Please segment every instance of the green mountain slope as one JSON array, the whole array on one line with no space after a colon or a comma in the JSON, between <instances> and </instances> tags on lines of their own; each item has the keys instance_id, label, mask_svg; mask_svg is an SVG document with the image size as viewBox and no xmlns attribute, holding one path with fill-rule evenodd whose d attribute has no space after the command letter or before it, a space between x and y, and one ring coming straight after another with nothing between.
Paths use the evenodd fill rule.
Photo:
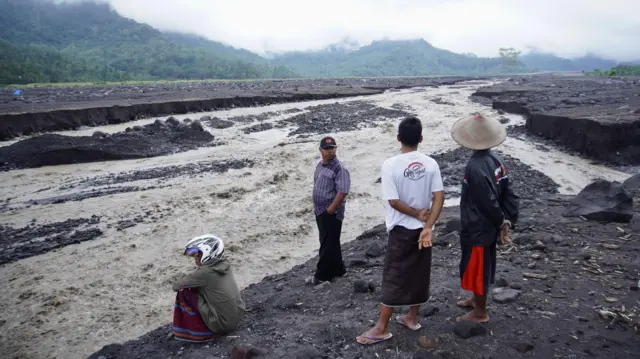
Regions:
<instances>
[{"instance_id":1,"label":"green mountain slope","mask_svg":"<svg viewBox=\"0 0 640 359\"><path fill-rule=\"evenodd\" d=\"M218 48L210 46L216 42L209 42L209 48L186 44L147 25L122 17L107 5L87 2L64 4L55 4L41 0L0 0L0 39L21 46L13 50L34 53L41 51L35 45L46 46L49 52L56 51L69 62L87 62L106 70L96 80L110 81L115 80L192 79L238 79L278 77L292 74L285 69L272 67L266 62L248 61L247 51L230 48L218 43ZM34 74L22 73L11 77L33 78ZM42 67L47 67L46 57L39 56ZM69 79L77 82L88 76L80 76ZM224 47L224 51L216 52ZM20 64L14 64L13 69Z\"/></svg>"},{"instance_id":2,"label":"green mountain slope","mask_svg":"<svg viewBox=\"0 0 640 359\"><path fill-rule=\"evenodd\" d=\"M62 53L53 48L40 45L16 45L0 39L0 84L34 83L57 82L89 82L104 78L119 80L126 78L126 74L111 67L96 65Z\"/></svg>"},{"instance_id":3,"label":"green mountain slope","mask_svg":"<svg viewBox=\"0 0 640 359\"><path fill-rule=\"evenodd\" d=\"M437 48L422 39L401 41L377 41L353 51L326 50L311 52L291 52L275 56L272 62L289 67L301 75L312 77L335 76L415 76L438 75L471 75L509 73L527 71L524 65L504 66L501 58L482 58L454 53L450 51Z\"/></svg>"},{"instance_id":4,"label":"green mountain slope","mask_svg":"<svg viewBox=\"0 0 640 359\"><path fill-rule=\"evenodd\" d=\"M600 68L609 68L617 65L617 61L603 59L593 55L588 55L574 59L567 59L561 58L552 54L538 51L533 51L520 57L520 61L529 67L538 71L591 71Z\"/></svg>"}]
</instances>

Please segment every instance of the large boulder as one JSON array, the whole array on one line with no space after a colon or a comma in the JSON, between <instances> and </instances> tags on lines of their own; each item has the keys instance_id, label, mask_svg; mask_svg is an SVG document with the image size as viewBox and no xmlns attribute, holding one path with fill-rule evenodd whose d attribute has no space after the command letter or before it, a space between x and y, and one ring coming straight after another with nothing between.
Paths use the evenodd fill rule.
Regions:
<instances>
[{"instance_id":1,"label":"large boulder","mask_svg":"<svg viewBox=\"0 0 640 359\"><path fill-rule=\"evenodd\" d=\"M631 194L631 197L640 197L640 173L632 176L626 179L622 184L625 189Z\"/></svg>"},{"instance_id":2,"label":"large boulder","mask_svg":"<svg viewBox=\"0 0 640 359\"><path fill-rule=\"evenodd\" d=\"M603 180L598 180L586 186L576 197L574 197L570 202L564 214L565 217L575 217L582 216L587 219L599 221L610 222L628 223L633 216L633 198L631 194L622 183Z\"/></svg>"}]
</instances>

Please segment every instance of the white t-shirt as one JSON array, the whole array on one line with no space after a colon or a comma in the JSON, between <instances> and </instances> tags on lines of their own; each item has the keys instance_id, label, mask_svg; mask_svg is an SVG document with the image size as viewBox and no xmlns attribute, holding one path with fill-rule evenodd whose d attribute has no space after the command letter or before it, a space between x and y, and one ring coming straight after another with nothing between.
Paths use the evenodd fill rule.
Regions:
<instances>
[{"instance_id":1,"label":"white t-shirt","mask_svg":"<svg viewBox=\"0 0 640 359\"><path fill-rule=\"evenodd\" d=\"M443 191L443 184L438 163L432 158L417 151L413 151L389 158L383 163L381 171L382 195L386 208L386 222L387 232L391 231L395 226L399 225L409 229L419 229L424 227L424 223L413 217L401 213L390 206L388 200L399 200L410 207L419 210L431 207L434 192Z\"/></svg>"}]
</instances>

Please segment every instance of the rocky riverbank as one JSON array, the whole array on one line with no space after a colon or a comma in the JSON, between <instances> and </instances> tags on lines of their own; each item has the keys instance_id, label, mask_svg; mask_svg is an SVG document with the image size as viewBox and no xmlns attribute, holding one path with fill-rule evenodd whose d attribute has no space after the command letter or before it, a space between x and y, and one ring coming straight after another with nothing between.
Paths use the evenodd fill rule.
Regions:
<instances>
[{"instance_id":1,"label":"rocky riverbank","mask_svg":"<svg viewBox=\"0 0 640 359\"><path fill-rule=\"evenodd\" d=\"M237 332L216 342L208 344L189 344L168 338L169 326L165 325L135 340L122 344L108 345L92 355L91 359L163 357L198 358L209 356L228 358L243 351L260 352L259 358L508 358L524 356L535 358L571 357L635 358L639 349L640 311L638 284L640 277L640 228L637 220L626 223L603 223L565 215L577 197L557 194L557 187L541 173L507 157L508 164L514 171L516 193L523 195L520 219L513 237L514 243L499 249L497 280L490 298L490 323L484 325L456 324L455 317L466 312L454 304L460 297L458 270L459 251L459 207L445 208L436 228L430 303L422 308L420 320L424 329L415 333L392 322L393 340L372 346L360 346L354 338L372 325L379 311L379 293L386 235L383 225L376 226L343 247L349 275L333 282L314 287L304 285L304 278L314 272L317 257L282 274L267 277L243 290L248 310ZM445 181L460 176L466 157L461 149L437 155L450 161L444 172ZM637 189L626 193L639 200ZM640 209L637 205L633 210L637 219ZM629 186L637 186L639 180L631 180Z\"/></svg>"},{"instance_id":2,"label":"rocky riverbank","mask_svg":"<svg viewBox=\"0 0 640 359\"><path fill-rule=\"evenodd\" d=\"M436 229L430 303L421 309L420 320L424 328L416 334L394 323L390 325L394 337L387 342L367 347L355 343L355 337L371 326L379 310L379 292L385 237L384 226L377 226L343 247L348 267L348 275L329 284L312 287L304 285L304 277L313 273L317 257L281 275L271 276L245 289L243 293L249 309L238 331L212 344L189 344L168 338L169 326L164 326L134 341L106 346L88 358L94 359L164 357L197 358L206 357L229 358L234 350L257 348L263 353L259 358L509 358L525 356L533 358L582 357L633 359L640 349L639 329L638 279L640 275L639 230L613 224L603 224L560 216L571 199L558 196L523 201L522 220L514 237L514 244L499 248L498 279L490 297L490 323L483 325L457 324L454 319L466 311L454 305L460 295L457 263L460 255L457 228L458 207L446 208Z\"/></svg>"},{"instance_id":3,"label":"rocky riverbank","mask_svg":"<svg viewBox=\"0 0 640 359\"><path fill-rule=\"evenodd\" d=\"M29 138L5 147L0 147L0 171L24 168L30 168L65 164L153 157L190 150L207 145L213 145L214 136L207 132L199 121L182 123L174 118L170 118L163 122L159 120L146 126L135 126L123 132L110 135L102 132L97 131L91 136L69 136L54 134L46 134Z\"/></svg>"},{"instance_id":4,"label":"rocky riverbank","mask_svg":"<svg viewBox=\"0 0 640 359\"><path fill-rule=\"evenodd\" d=\"M593 78L581 76L538 75L525 77L515 77L499 84L478 89L473 95L477 101L491 105L495 109L526 116L526 129L529 134L553 140L556 143L594 159L614 165L640 165L640 92L640 78Z\"/></svg>"},{"instance_id":5,"label":"rocky riverbank","mask_svg":"<svg viewBox=\"0 0 640 359\"><path fill-rule=\"evenodd\" d=\"M0 141L31 134L76 129L82 126L95 126L127 122L142 118L174 114L217 110L226 108L258 106L281 103L378 94L392 88L435 87L475 79L467 77L447 77L443 78L394 78L287 80L234 82L226 81L204 82L178 82L141 85L28 87L19 98L12 95L12 89L0 89Z\"/></svg>"}]
</instances>

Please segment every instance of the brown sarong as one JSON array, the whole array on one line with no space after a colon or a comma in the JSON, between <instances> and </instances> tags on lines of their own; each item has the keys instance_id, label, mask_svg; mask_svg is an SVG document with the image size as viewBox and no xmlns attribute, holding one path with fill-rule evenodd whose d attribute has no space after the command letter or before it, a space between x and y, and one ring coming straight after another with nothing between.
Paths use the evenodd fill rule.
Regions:
<instances>
[{"instance_id":1,"label":"brown sarong","mask_svg":"<svg viewBox=\"0 0 640 359\"><path fill-rule=\"evenodd\" d=\"M432 247L419 249L418 242L422 229L411 230L401 226L395 226L389 234L384 265L382 283L382 304L389 307L418 305L428 302L429 296L432 252Z\"/></svg>"}]
</instances>

